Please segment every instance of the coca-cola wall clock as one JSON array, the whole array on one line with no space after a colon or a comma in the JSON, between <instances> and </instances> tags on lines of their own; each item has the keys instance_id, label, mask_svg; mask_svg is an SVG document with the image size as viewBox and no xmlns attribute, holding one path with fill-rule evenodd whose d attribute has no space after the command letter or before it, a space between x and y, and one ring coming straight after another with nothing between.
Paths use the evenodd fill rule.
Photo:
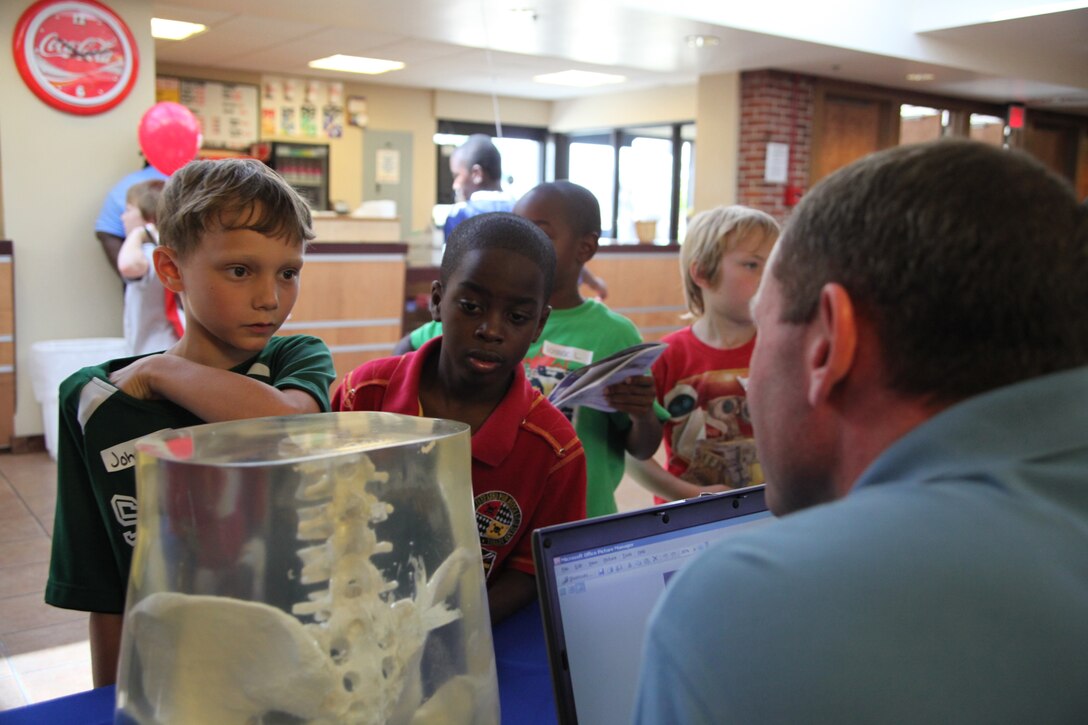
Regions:
<instances>
[{"instance_id":1,"label":"coca-cola wall clock","mask_svg":"<svg viewBox=\"0 0 1088 725\"><path fill-rule=\"evenodd\" d=\"M129 94L136 80L138 68L138 53L135 41L127 25L110 9L96 0L39 0L24 11L16 26L13 41L15 63L25 83L44 102L64 112L83 115L98 114L115 107Z\"/></svg>"}]
</instances>

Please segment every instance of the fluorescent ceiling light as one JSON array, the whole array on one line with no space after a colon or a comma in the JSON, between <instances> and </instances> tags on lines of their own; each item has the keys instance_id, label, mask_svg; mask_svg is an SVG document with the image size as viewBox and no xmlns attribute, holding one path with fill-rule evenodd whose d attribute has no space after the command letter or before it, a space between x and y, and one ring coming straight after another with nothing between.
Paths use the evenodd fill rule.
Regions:
<instances>
[{"instance_id":1,"label":"fluorescent ceiling light","mask_svg":"<svg viewBox=\"0 0 1088 725\"><path fill-rule=\"evenodd\" d=\"M580 87L589 87L626 82L626 76L578 70L565 71L534 76L533 80L540 83Z\"/></svg>"},{"instance_id":2,"label":"fluorescent ceiling light","mask_svg":"<svg viewBox=\"0 0 1088 725\"><path fill-rule=\"evenodd\" d=\"M206 30L206 26L202 24L152 17L151 22L151 31L153 38L169 40L182 40Z\"/></svg>"},{"instance_id":3,"label":"fluorescent ceiling light","mask_svg":"<svg viewBox=\"0 0 1088 725\"><path fill-rule=\"evenodd\" d=\"M1064 2L1029 5L1019 8L1011 9L996 13L990 17L990 22L996 22L1077 10L1088 7L1088 3L1084 0L1076 0L1069 2Z\"/></svg>"},{"instance_id":4,"label":"fluorescent ceiling light","mask_svg":"<svg viewBox=\"0 0 1088 725\"><path fill-rule=\"evenodd\" d=\"M719 37L711 35L690 35L685 38L686 45L693 48L713 47L719 45L720 41Z\"/></svg>"},{"instance_id":5,"label":"fluorescent ceiling light","mask_svg":"<svg viewBox=\"0 0 1088 725\"><path fill-rule=\"evenodd\" d=\"M906 76L906 80L913 82L922 82L931 81L935 78L934 74L925 72L919 72L915 73L908 73Z\"/></svg>"},{"instance_id":6,"label":"fluorescent ceiling light","mask_svg":"<svg viewBox=\"0 0 1088 725\"><path fill-rule=\"evenodd\" d=\"M366 74L379 74L404 68L406 64L402 62L356 56L338 54L311 61L307 64L312 68Z\"/></svg>"},{"instance_id":7,"label":"fluorescent ceiling light","mask_svg":"<svg viewBox=\"0 0 1088 725\"><path fill-rule=\"evenodd\" d=\"M538 19L538 14L535 8L525 6L527 7L511 7L507 9L514 17L530 21L534 21Z\"/></svg>"}]
</instances>

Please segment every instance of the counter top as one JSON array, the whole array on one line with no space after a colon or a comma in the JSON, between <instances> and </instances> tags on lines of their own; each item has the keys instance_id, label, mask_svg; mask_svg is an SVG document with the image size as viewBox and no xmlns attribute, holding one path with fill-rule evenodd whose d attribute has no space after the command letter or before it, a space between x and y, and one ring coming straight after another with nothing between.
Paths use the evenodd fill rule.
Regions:
<instances>
[{"instance_id":1,"label":"counter top","mask_svg":"<svg viewBox=\"0 0 1088 725\"><path fill-rule=\"evenodd\" d=\"M644 244L635 242L622 243L600 244L595 256L598 258L616 255L675 255L679 253L680 245L675 243L665 245L653 244ZM408 264L409 281L413 281L413 277L418 281L421 277L434 273L436 278L438 266L431 264L420 264L409 257ZM428 281L434 277L427 277Z\"/></svg>"},{"instance_id":2,"label":"counter top","mask_svg":"<svg viewBox=\"0 0 1088 725\"><path fill-rule=\"evenodd\" d=\"M311 214L312 219L324 222L328 221L345 222L387 222L392 221L399 222L400 218L396 216L354 216L350 214L339 214L335 212L323 211L312 211Z\"/></svg>"},{"instance_id":3,"label":"counter top","mask_svg":"<svg viewBox=\"0 0 1088 725\"><path fill-rule=\"evenodd\" d=\"M666 253L676 253L680 250L680 245L676 243L662 244L650 244L634 242L613 242L607 244L603 243L599 244L597 254L634 253L645 253L649 254Z\"/></svg>"},{"instance_id":4,"label":"counter top","mask_svg":"<svg viewBox=\"0 0 1088 725\"><path fill-rule=\"evenodd\" d=\"M306 255L350 254L369 255L397 254L406 256L408 249L408 244L399 242L327 242L319 240L314 240L307 246Z\"/></svg>"}]
</instances>

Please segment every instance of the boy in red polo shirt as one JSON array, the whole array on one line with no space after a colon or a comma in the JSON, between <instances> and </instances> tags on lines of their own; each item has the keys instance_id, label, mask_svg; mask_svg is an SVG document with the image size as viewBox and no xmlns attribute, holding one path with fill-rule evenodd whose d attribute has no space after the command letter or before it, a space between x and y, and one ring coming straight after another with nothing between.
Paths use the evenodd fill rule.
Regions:
<instances>
[{"instance_id":1,"label":"boy in red polo shirt","mask_svg":"<svg viewBox=\"0 0 1088 725\"><path fill-rule=\"evenodd\" d=\"M491 619L495 624L536 597L530 532L536 528L585 517L586 466L582 447L569 421L528 383L521 362L529 346L540 334L551 310L547 305L555 276L556 256L552 242L534 224L509 213L491 213L470 218L458 225L448 240L438 280L432 286L430 305L434 319L443 322L443 334L410 354L367 362L347 375L333 395L332 409L343 411L381 411L462 421L471 427L473 496L487 582Z\"/></svg>"}]
</instances>

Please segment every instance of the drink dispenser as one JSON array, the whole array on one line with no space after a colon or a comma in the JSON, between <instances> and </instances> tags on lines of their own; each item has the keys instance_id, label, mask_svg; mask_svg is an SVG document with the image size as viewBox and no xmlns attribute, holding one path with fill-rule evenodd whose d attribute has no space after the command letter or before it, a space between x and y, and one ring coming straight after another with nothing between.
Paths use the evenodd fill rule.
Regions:
<instances>
[{"instance_id":1,"label":"drink dispenser","mask_svg":"<svg viewBox=\"0 0 1088 725\"><path fill-rule=\"evenodd\" d=\"M457 422L379 413L331 413L238 421L163 431L143 439L137 446L138 523L125 612L115 718L117 723L498 723L498 693L484 579L472 501L469 427Z\"/></svg>"}]
</instances>

